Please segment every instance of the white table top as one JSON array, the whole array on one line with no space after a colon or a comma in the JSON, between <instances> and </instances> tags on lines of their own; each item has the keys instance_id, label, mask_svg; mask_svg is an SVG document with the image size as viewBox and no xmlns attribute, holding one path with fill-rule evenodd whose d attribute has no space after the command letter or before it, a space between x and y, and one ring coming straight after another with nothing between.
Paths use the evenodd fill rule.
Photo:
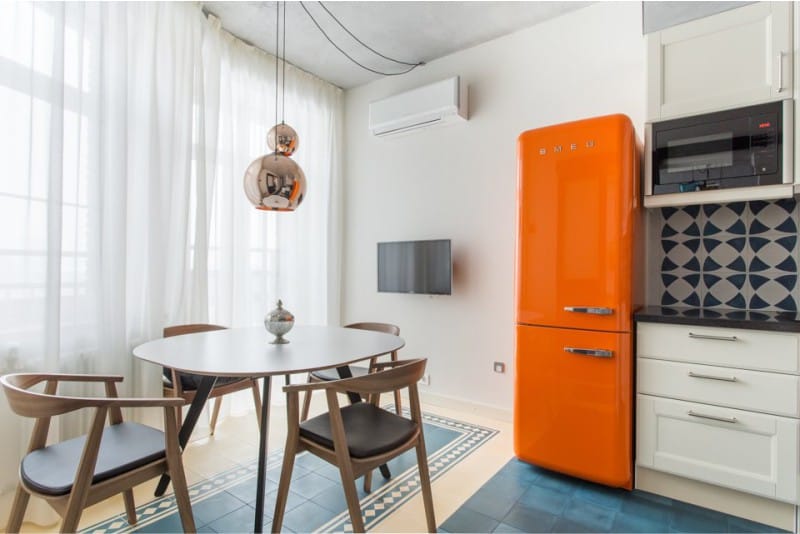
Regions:
<instances>
[{"instance_id":1,"label":"white table top","mask_svg":"<svg viewBox=\"0 0 800 534\"><path fill-rule=\"evenodd\" d=\"M154 340L135 347L133 353L136 357L159 365L194 374L220 376L262 376L299 373L350 364L400 349L406 344L400 336L351 328L299 325L283 336L291 343L278 345L268 343L275 337L262 327L235 328L183 335Z\"/></svg>"}]
</instances>

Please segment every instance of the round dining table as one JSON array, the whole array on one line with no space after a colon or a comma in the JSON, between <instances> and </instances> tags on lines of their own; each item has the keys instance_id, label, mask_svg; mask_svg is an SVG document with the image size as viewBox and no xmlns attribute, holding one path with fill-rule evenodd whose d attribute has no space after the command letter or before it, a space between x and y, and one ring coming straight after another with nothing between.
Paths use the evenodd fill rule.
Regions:
<instances>
[{"instance_id":1,"label":"round dining table","mask_svg":"<svg viewBox=\"0 0 800 534\"><path fill-rule=\"evenodd\" d=\"M234 328L182 335L153 340L133 348L133 354L137 358L178 371L203 376L178 434L181 448L186 446L217 377L263 377L263 385L259 445L254 532L262 532L268 437L271 377L275 375L289 375L336 367L341 378L352 377L348 365L398 350L404 346L404 340L398 336L378 332L338 327L297 325L284 337L290 341L285 344L271 344L273 336L262 327ZM168 475L164 475L158 485L156 495L163 495L169 483ZM357 401L359 397L351 395L351 401Z\"/></svg>"}]
</instances>

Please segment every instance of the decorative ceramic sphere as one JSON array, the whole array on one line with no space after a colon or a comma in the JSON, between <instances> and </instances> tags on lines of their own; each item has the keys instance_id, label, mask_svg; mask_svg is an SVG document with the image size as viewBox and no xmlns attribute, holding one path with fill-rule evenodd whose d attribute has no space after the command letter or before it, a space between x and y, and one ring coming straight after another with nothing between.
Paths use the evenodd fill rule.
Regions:
<instances>
[{"instance_id":1,"label":"decorative ceramic sphere","mask_svg":"<svg viewBox=\"0 0 800 534\"><path fill-rule=\"evenodd\" d=\"M290 156L297 150L299 143L299 138L295 130L290 126L284 123L274 125L267 135L267 143L270 149L286 156ZM277 143L276 141L277 134Z\"/></svg>"},{"instance_id":2,"label":"decorative ceramic sphere","mask_svg":"<svg viewBox=\"0 0 800 534\"><path fill-rule=\"evenodd\" d=\"M253 161L247 169L244 178L244 188L247 198L258 210L292 211L296 209L304 198L306 190L306 179L304 173L298 164L286 156L274 153L259 157Z\"/></svg>"},{"instance_id":3,"label":"decorative ceramic sphere","mask_svg":"<svg viewBox=\"0 0 800 534\"><path fill-rule=\"evenodd\" d=\"M277 337L269 343L276 344L282 344L289 343L289 340L284 339L282 336L290 331L294 324L294 317L292 313L282 307L282 300L278 300L277 307L268 313L265 317L264 322L266 330Z\"/></svg>"}]
</instances>

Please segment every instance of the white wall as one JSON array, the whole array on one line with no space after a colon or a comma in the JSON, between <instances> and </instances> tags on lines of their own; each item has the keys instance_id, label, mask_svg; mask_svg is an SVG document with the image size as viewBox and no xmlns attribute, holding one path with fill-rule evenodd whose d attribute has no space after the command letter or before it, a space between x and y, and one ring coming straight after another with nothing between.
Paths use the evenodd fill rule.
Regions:
<instances>
[{"instance_id":1,"label":"white wall","mask_svg":"<svg viewBox=\"0 0 800 534\"><path fill-rule=\"evenodd\" d=\"M345 322L372 320L398 324L407 343L400 355L428 357L431 382L426 391L511 411L513 398L515 237L516 233L516 137L524 130L587 117L620 112L631 116L641 137L644 114L644 42L641 32L641 4L637 2L607 3L603 2L435 61L405 76L385 78L346 92L344 213L343 318ZM369 101L458 74L469 85L470 121L446 127L427 129L403 137L373 138L367 127ZM454 265L453 295L431 296L380 293L376 290L376 243L380 241L452 238ZM492 361L506 362L507 374L492 373Z\"/></svg>"}]
</instances>

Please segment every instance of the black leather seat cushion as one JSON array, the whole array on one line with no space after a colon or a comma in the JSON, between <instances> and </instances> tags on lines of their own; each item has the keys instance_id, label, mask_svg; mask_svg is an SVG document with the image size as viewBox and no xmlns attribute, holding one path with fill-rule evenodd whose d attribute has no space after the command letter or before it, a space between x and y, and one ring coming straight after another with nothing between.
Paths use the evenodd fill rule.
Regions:
<instances>
[{"instance_id":1,"label":"black leather seat cushion","mask_svg":"<svg viewBox=\"0 0 800 534\"><path fill-rule=\"evenodd\" d=\"M184 373L177 373L181 382L182 391L192 391L197 390L201 381L204 376ZM216 377L215 387L217 387L233 383L242 381L247 379L239 377ZM163 368L163 383L168 387L173 388L171 370L168 368Z\"/></svg>"},{"instance_id":2,"label":"black leather seat cushion","mask_svg":"<svg viewBox=\"0 0 800 534\"><path fill-rule=\"evenodd\" d=\"M350 455L355 458L364 458L374 456L391 450L401 445L411 438L417 429L417 425L409 420L365 402L361 402L341 408L342 418ZM333 441L328 412L300 423L300 435L305 438L333 450Z\"/></svg>"},{"instance_id":3,"label":"black leather seat cushion","mask_svg":"<svg viewBox=\"0 0 800 534\"><path fill-rule=\"evenodd\" d=\"M93 480L94 484L164 457L165 453L165 439L162 431L133 422L125 422L104 428ZM41 493L55 496L68 494L72 488L77 469L85 443L86 435L43 448L30 453L23 458L20 469L21 477L30 488Z\"/></svg>"},{"instance_id":4,"label":"black leather seat cushion","mask_svg":"<svg viewBox=\"0 0 800 534\"><path fill-rule=\"evenodd\" d=\"M336 368L331 368L312 372L311 375L321 381L331 381L338 380L341 378ZM357 366L349 366L351 372L353 377L359 377L368 374L368 368Z\"/></svg>"}]
</instances>

